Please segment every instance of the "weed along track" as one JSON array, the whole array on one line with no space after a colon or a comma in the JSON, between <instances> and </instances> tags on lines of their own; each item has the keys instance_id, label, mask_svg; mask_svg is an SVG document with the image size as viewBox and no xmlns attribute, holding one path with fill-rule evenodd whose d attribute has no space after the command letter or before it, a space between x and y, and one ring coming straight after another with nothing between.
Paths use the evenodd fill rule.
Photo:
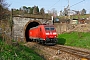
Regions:
<instances>
[{"instance_id":1,"label":"weed along track","mask_svg":"<svg viewBox=\"0 0 90 60\"><path fill-rule=\"evenodd\" d=\"M50 46L48 47L56 50L58 50L58 54L60 54L60 51L73 55L77 56L82 59L84 58L88 60L90 60L90 52L83 51L76 49L64 46L60 45L55 45L57 46Z\"/></svg>"}]
</instances>

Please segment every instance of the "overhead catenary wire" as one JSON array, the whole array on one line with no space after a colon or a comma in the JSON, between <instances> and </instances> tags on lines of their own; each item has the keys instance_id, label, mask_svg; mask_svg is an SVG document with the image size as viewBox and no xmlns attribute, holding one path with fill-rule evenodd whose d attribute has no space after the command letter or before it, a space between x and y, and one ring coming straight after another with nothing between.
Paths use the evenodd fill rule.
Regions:
<instances>
[{"instance_id":1,"label":"overhead catenary wire","mask_svg":"<svg viewBox=\"0 0 90 60\"><path fill-rule=\"evenodd\" d=\"M70 6L69 7L69 8L74 6L78 4L83 2L84 1L86 0L83 0ZM49 9L50 9L60 1L60 0L57 1L57 2L52 5Z\"/></svg>"},{"instance_id":2,"label":"overhead catenary wire","mask_svg":"<svg viewBox=\"0 0 90 60\"><path fill-rule=\"evenodd\" d=\"M69 4L69 0L68 1L68 6L67 7L69 11L71 7L72 7L85 1L86 0L83 0L74 4L70 6ZM55 5L58 3L59 3L60 0L57 1L57 2L52 5L49 9L50 9Z\"/></svg>"},{"instance_id":3,"label":"overhead catenary wire","mask_svg":"<svg viewBox=\"0 0 90 60\"><path fill-rule=\"evenodd\" d=\"M60 0L57 1L57 2L52 5L49 9L51 8L59 2Z\"/></svg>"},{"instance_id":4,"label":"overhead catenary wire","mask_svg":"<svg viewBox=\"0 0 90 60\"><path fill-rule=\"evenodd\" d=\"M72 7L78 4L83 2L84 1L86 0L83 0L75 4L70 6L71 7Z\"/></svg>"}]
</instances>

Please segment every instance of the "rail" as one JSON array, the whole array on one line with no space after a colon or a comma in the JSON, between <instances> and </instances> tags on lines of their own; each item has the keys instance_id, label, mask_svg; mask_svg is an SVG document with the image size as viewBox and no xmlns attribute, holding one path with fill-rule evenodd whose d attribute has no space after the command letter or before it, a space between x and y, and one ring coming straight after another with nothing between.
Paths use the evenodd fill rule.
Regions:
<instances>
[{"instance_id":1,"label":"rail","mask_svg":"<svg viewBox=\"0 0 90 60\"><path fill-rule=\"evenodd\" d=\"M60 45L56 45L54 46L47 46L50 48L64 52L77 56L81 57L79 58L84 58L88 60L90 60L90 52L83 51L76 49L64 46Z\"/></svg>"}]
</instances>

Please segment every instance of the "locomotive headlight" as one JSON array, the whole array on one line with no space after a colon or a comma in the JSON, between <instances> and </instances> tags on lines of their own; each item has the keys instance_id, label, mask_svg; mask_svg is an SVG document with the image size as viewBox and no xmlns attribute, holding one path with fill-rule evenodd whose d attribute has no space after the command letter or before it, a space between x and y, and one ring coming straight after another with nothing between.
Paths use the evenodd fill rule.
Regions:
<instances>
[{"instance_id":1,"label":"locomotive headlight","mask_svg":"<svg viewBox=\"0 0 90 60\"><path fill-rule=\"evenodd\" d=\"M55 38L57 37L56 35Z\"/></svg>"},{"instance_id":2,"label":"locomotive headlight","mask_svg":"<svg viewBox=\"0 0 90 60\"><path fill-rule=\"evenodd\" d=\"M49 35L49 33L46 33L46 35Z\"/></svg>"},{"instance_id":3,"label":"locomotive headlight","mask_svg":"<svg viewBox=\"0 0 90 60\"><path fill-rule=\"evenodd\" d=\"M54 32L53 35L56 35L58 33Z\"/></svg>"},{"instance_id":4,"label":"locomotive headlight","mask_svg":"<svg viewBox=\"0 0 90 60\"><path fill-rule=\"evenodd\" d=\"M45 39L44 38L44 40L45 40Z\"/></svg>"}]
</instances>

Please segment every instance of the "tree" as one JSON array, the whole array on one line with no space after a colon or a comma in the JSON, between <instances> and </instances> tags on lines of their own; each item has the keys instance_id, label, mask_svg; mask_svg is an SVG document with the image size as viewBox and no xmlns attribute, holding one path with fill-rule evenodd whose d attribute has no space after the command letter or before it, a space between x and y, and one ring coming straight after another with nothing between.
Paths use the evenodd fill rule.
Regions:
<instances>
[{"instance_id":1,"label":"tree","mask_svg":"<svg viewBox=\"0 0 90 60\"><path fill-rule=\"evenodd\" d=\"M56 17L57 15L57 9L56 11L54 7L53 9L49 10L48 9L48 14L49 16L53 16Z\"/></svg>"},{"instance_id":2,"label":"tree","mask_svg":"<svg viewBox=\"0 0 90 60\"><path fill-rule=\"evenodd\" d=\"M21 7L20 9L19 7L19 11L22 11Z\"/></svg>"},{"instance_id":3,"label":"tree","mask_svg":"<svg viewBox=\"0 0 90 60\"><path fill-rule=\"evenodd\" d=\"M60 14L60 16L63 16L63 13L61 9Z\"/></svg>"},{"instance_id":4,"label":"tree","mask_svg":"<svg viewBox=\"0 0 90 60\"><path fill-rule=\"evenodd\" d=\"M64 8L64 15L67 16L68 14L68 9L66 8Z\"/></svg>"},{"instance_id":5,"label":"tree","mask_svg":"<svg viewBox=\"0 0 90 60\"><path fill-rule=\"evenodd\" d=\"M81 13L79 11L75 11L76 15L77 14Z\"/></svg>"},{"instance_id":6,"label":"tree","mask_svg":"<svg viewBox=\"0 0 90 60\"><path fill-rule=\"evenodd\" d=\"M41 8L40 13L42 15L46 14L45 13L44 8Z\"/></svg>"},{"instance_id":7,"label":"tree","mask_svg":"<svg viewBox=\"0 0 90 60\"><path fill-rule=\"evenodd\" d=\"M82 15L85 15L86 14L86 10L84 9L82 9L81 12Z\"/></svg>"},{"instance_id":8,"label":"tree","mask_svg":"<svg viewBox=\"0 0 90 60\"><path fill-rule=\"evenodd\" d=\"M47 10L48 13L47 14L48 16L52 16L51 11L49 10Z\"/></svg>"},{"instance_id":9,"label":"tree","mask_svg":"<svg viewBox=\"0 0 90 60\"><path fill-rule=\"evenodd\" d=\"M55 18L57 15L57 9L56 11L54 7L51 11L51 13Z\"/></svg>"},{"instance_id":10,"label":"tree","mask_svg":"<svg viewBox=\"0 0 90 60\"><path fill-rule=\"evenodd\" d=\"M4 1L6 0L0 0L0 20L5 19L9 16L8 13L9 15L9 10L8 9L9 5Z\"/></svg>"},{"instance_id":11,"label":"tree","mask_svg":"<svg viewBox=\"0 0 90 60\"><path fill-rule=\"evenodd\" d=\"M34 6L33 13L34 14L39 14L39 10L38 6Z\"/></svg>"},{"instance_id":12,"label":"tree","mask_svg":"<svg viewBox=\"0 0 90 60\"><path fill-rule=\"evenodd\" d=\"M27 7L25 6L23 6L23 9L24 13L27 13Z\"/></svg>"},{"instance_id":13,"label":"tree","mask_svg":"<svg viewBox=\"0 0 90 60\"><path fill-rule=\"evenodd\" d=\"M39 10L38 6L36 7L37 13L38 14L39 14Z\"/></svg>"},{"instance_id":14,"label":"tree","mask_svg":"<svg viewBox=\"0 0 90 60\"><path fill-rule=\"evenodd\" d=\"M30 14L33 14L34 7L31 7L30 10Z\"/></svg>"},{"instance_id":15,"label":"tree","mask_svg":"<svg viewBox=\"0 0 90 60\"><path fill-rule=\"evenodd\" d=\"M28 13L30 13L31 7L28 7Z\"/></svg>"}]
</instances>

